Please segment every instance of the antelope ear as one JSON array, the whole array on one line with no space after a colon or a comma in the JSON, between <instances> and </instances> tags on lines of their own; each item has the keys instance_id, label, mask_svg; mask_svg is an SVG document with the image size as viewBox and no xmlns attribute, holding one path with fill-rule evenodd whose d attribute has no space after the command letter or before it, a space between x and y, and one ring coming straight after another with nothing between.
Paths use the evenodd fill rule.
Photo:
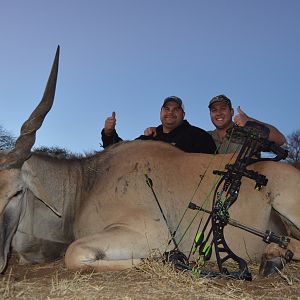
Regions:
<instances>
[{"instance_id":1,"label":"antelope ear","mask_svg":"<svg viewBox=\"0 0 300 300\"><path fill-rule=\"evenodd\" d=\"M27 163L25 163L22 168L22 177L24 182L27 187L34 195L36 197L58 216L61 217L62 215L63 205L63 201L59 201L59 197L52 197L46 189L44 184L42 184L39 178L30 167ZM60 207L57 206L61 203ZM56 204L55 202L56 199Z\"/></svg>"}]
</instances>

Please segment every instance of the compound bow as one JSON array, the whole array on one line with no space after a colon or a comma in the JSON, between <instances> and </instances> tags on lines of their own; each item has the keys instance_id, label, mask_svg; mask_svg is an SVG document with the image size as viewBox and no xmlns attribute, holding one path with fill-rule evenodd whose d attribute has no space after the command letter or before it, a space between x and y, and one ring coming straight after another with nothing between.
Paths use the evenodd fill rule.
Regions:
<instances>
[{"instance_id":1,"label":"compound bow","mask_svg":"<svg viewBox=\"0 0 300 300\"><path fill-rule=\"evenodd\" d=\"M201 232L197 232L192 248L193 254L198 250L203 262L209 260L212 254L213 245L215 251L219 272L206 272L197 267L190 265L189 258L179 251L177 246L171 251L165 253L166 259L175 265L175 267L181 270L190 270L207 276L216 276L225 275L233 278L245 280L252 280L252 276L245 260L239 257L233 252L225 241L224 232L224 227L228 224L239 228L261 237L265 243L269 243L274 242L286 249L289 242L289 238L284 236L280 236L269 230L263 232L253 227L248 226L230 218L228 210L238 198L242 178L245 177L255 181L255 188L259 189L267 184L268 180L265 176L247 168L251 164L261 161L278 161L287 157L288 152L274 143L268 141L269 129L263 125L253 122L247 122L244 127L234 126L228 134L231 134L233 139L237 139L243 142L240 150L234 163L225 165L225 171L215 170L212 173L222 176L215 189L213 199L211 212L191 202L189 204L189 209L203 211L210 214ZM237 271L229 271L225 264L230 260L239 266ZM260 155L262 151L272 152L276 156L263 158ZM210 221L211 227L205 239L203 234L207 229ZM289 259L293 258L291 252ZM225 193L224 199L221 197ZM174 232L171 236L174 238Z\"/></svg>"}]
</instances>

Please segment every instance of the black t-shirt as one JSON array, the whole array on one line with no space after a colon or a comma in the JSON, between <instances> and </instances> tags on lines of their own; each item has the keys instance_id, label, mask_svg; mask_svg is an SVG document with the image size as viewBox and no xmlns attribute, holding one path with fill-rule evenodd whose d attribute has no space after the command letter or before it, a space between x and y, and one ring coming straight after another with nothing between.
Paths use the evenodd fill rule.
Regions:
<instances>
[{"instance_id":1,"label":"black t-shirt","mask_svg":"<svg viewBox=\"0 0 300 300\"><path fill-rule=\"evenodd\" d=\"M164 133L162 125L156 127L156 137L142 135L137 138L143 140L152 140L163 141L173 145L182 150L186 152L197 153L207 153L212 154L216 152L216 146L210 134L209 134L204 130L200 128L190 125L185 119L180 125L169 133ZM105 148L110 145L118 142L122 140L118 135L115 130L111 136L105 136L102 129L102 137L103 147Z\"/></svg>"}]
</instances>

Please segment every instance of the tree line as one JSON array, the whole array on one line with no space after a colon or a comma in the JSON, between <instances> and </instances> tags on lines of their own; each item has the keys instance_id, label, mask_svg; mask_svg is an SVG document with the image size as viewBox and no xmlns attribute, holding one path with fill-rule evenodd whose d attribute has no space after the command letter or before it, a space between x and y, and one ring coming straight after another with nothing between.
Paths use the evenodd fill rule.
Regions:
<instances>
[{"instance_id":1,"label":"tree line","mask_svg":"<svg viewBox=\"0 0 300 300\"><path fill-rule=\"evenodd\" d=\"M287 136L287 142L285 146L284 146L289 152L288 156L286 160L288 163L294 166L300 170L300 129L293 132ZM16 139L13 134L12 134L1 125L0 126L0 150L8 150L13 148L15 143ZM42 146L34 149L36 151L52 153L52 154L57 155L64 154L62 155L69 156L73 154L69 150L57 146L51 147Z\"/></svg>"},{"instance_id":2,"label":"tree line","mask_svg":"<svg viewBox=\"0 0 300 300\"><path fill-rule=\"evenodd\" d=\"M293 132L293 133L287 136L287 145L286 147L289 152L287 160L290 164L294 165L296 168L300 169L300 129Z\"/></svg>"}]
</instances>

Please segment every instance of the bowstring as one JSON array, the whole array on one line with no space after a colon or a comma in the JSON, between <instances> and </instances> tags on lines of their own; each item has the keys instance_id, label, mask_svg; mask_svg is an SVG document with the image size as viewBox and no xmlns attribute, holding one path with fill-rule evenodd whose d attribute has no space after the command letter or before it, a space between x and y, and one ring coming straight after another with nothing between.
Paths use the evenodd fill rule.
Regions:
<instances>
[{"instance_id":1,"label":"bowstring","mask_svg":"<svg viewBox=\"0 0 300 300\"><path fill-rule=\"evenodd\" d=\"M218 175L215 179L210 190L206 196L202 203L201 208L207 208L212 193L219 184L222 177L221 175ZM217 153L221 147L225 146L225 153L223 154L227 154L232 138L234 127L230 134L229 138L224 144L223 140L221 144L220 143L216 151ZM181 243L184 237L197 216L200 212L200 210L197 210L194 216L181 237L178 242L178 246ZM203 176L200 181L195 191L191 200L191 202L196 193L205 175L211 164L213 159L215 159L215 155L214 155L205 171ZM197 228L195 237L197 236L200 230L205 212L201 211L202 215L200 216L201 218L199 224ZM195 239L194 239L189 253L188 258L189 259L194 247L195 243ZM238 148L237 147L229 159L229 163L232 160L238 150ZM220 160L219 169L221 165L222 167L225 157L224 155L221 161ZM177 230L178 228L183 218L183 216L178 226L177 225ZM188 208L188 206L185 210L184 214L185 214ZM208 237L205 239L208 240Z\"/></svg>"},{"instance_id":2,"label":"bowstring","mask_svg":"<svg viewBox=\"0 0 300 300\"><path fill-rule=\"evenodd\" d=\"M180 225L185 216L185 215L188 210L188 205L194 198L206 174L211 165L215 159L215 156L224 144L226 148L225 153L226 155L227 153L232 136L232 131L229 138L227 142L223 142L219 144L214 154L211 158L208 165L200 179L194 192L190 200L186 206L186 207L182 216L174 232L174 236L175 236ZM206 196L201 206L202 209L203 207L207 208L211 194L220 180L221 176L220 175L216 177L215 181L214 181L210 190ZM188 230L200 212L201 211L197 210L194 216L184 232L178 242L178 246L181 243ZM201 212L202 214L201 220L199 225L198 227L200 228L202 221L204 213L205 212ZM220 163L220 167L222 165L225 158L224 159L224 155ZM230 162L235 152L229 160ZM199 230L198 229L196 234L198 234Z\"/></svg>"},{"instance_id":3,"label":"bowstring","mask_svg":"<svg viewBox=\"0 0 300 300\"><path fill-rule=\"evenodd\" d=\"M194 198L197 192L200 187L203 180L208 170L215 159L215 157L221 147L224 146L224 142L222 142L217 148L215 152L212 157L211 157L207 167L204 172L203 175L200 176L200 180L199 180L190 200L186 206L181 218L180 219L178 224L175 229L171 235L171 239L169 240L167 245L165 249L167 249L170 244L171 240L172 242L172 238L174 239L181 224L189 208L189 204ZM221 178L221 175L218 175L214 181L211 188L203 201L201 208L205 207L207 208L212 193L218 184ZM200 210L197 210L194 216L177 243L177 248L182 241L190 227L200 212ZM232 130L229 138L225 145L226 148L224 155L228 153L229 144L230 146L232 136L233 130ZM202 214L196 234L197 235L201 226L203 218L204 213L202 210ZM223 164L225 157L225 155L221 158L223 159L220 161L219 169L222 164ZM236 153L237 149L230 158L229 161L230 162ZM191 249L193 248L195 241L193 241Z\"/></svg>"}]
</instances>

